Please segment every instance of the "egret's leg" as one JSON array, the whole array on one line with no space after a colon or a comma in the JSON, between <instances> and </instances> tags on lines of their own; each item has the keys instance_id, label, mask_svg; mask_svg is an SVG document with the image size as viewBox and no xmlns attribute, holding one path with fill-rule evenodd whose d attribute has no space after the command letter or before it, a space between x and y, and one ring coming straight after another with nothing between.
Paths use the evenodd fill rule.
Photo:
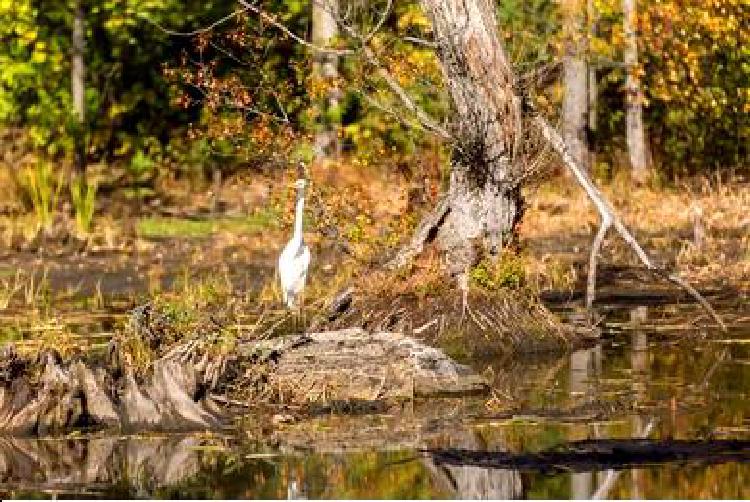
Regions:
<instances>
[{"instance_id":1,"label":"egret's leg","mask_svg":"<svg viewBox=\"0 0 750 502\"><path fill-rule=\"evenodd\" d=\"M306 327L305 304L305 296L304 289L300 294L300 313L302 328L302 332L306 331Z\"/></svg>"}]
</instances>

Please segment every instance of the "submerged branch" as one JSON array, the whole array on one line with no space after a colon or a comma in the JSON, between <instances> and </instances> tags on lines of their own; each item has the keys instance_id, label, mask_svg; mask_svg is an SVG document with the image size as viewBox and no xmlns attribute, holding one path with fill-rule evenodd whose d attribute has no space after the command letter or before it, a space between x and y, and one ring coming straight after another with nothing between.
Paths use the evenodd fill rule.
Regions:
<instances>
[{"instance_id":1,"label":"submerged branch","mask_svg":"<svg viewBox=\"0 0 750 502\"><path fill-rule=\"evenodd\" d=\"M472 466L493 469L516 469L524 471L541 471L550 473L582 472L603 469L623 469L657 463L678 462L688 462L719 463L750 460L750 440L669 440L655 441L643 439L619 439L617 440L588 440L572 442L565 445L537 453L512 453L493 451L482 451L459 449L427 449L421 451L429 456L438 464L462 466Z\"/></svg>"}]
</instances>

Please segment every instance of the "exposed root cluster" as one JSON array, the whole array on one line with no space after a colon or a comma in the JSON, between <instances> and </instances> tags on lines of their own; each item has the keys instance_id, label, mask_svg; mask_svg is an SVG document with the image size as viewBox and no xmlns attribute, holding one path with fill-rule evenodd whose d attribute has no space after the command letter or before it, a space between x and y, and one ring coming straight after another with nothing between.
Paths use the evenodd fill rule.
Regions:
<instances>
[{"instance_id":1,"label":"exposed root cluster","mask_svg":"<svg viewBox=\"0 0 750 502\"><path fill-rule=\"evenodd\" d=\"M128 328L112 340L106 354L95 362L76 359L66 361L52 348L33 356L21 356L10 345L0 357L0 433L15 435L45 435L104 428L128 431L174 431L214 429L221 426L231 410L216 404L249 406L287 404L300 405L342 402L392 401L423 396L461 396L487 393L488 383L466 366L457 363L443 352L402 333L367 330L353 328L330 332L289 335L263 339L244 337L236 338L230 351L221 350L222 327L196 324L180 340L176 326L170 316L150 305L133 310Z\"/></svg>"},{"instance_id":2,"label":"exposed root cluster","mask_svg":"<svg viewBox=\"0 0 750 502\"><path fill-rule=\"evenodd\" d=\"M448 278L431 268L418 271L403 279L394 274L371 277L364 287L352 291L352 297L344 311L340 308L341 300L334 303L330 312L312 322L315 329L332 330L350 326L358 326L375 331L395 331L413 335L445 349L452 355L466 359L520 352L560 351L580 342L584 334L560 322L530 291L499 288L491 291L472 285L466 294Z\"/></svg>"},{"instance_id":3,"label":"exposed root cluster","mask_svg":"<svg viewBox=\"0 0 750 502\"><path fill-rule=\"evenodd\" d=\"M139 325L144 319L155 320L161 316L137 309L131 320L132 331L111 341L106 359L92 364L81 360L64 361L55 350L49 349L32 358L20 355L9 345L0 356L0 432L16 435L43 435L67 432L78 429L114 428L126 431L202 430L221 426L223 413L210 397L209 391L217 385L220 376L224 371L224 359L213 354L194 339L163 347L161 338L143 339L144 334L157 335L158 321ZM135 347L147 347L153 357L147 362L134 363L140 356Z\"/></svg>"}]
</instances>

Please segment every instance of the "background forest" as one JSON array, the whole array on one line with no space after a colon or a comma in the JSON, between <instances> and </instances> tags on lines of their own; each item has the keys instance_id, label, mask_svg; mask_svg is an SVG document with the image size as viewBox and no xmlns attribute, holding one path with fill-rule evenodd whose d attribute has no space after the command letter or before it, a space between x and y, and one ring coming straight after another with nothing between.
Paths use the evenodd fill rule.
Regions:
<instances>
[{"instance_id":1,"label":"background forest","mask_svg":"<svg viewBox=\"0 0 750 502\"><path fill-rule=\"evenodd\" d=\"M0 429L39 435L63 430L63 442L0 443L0 494L167 496L329 496L513 498L538 497L748 497L750 356L750 2L738 0L0 0L0 417ZM560 444L642 438L660 455L667 442L691 441L706 449L662 463L589 466L586 450L577 450L581 472L554 462L540 472L472 465L432 465L421 448L442 445L492 454L553 452ZM486 396L466 387L451 396L418 394L412 372L409 386L390 384L392 363L423 360L386 348L368 361L352 326L389 344L402 335L427 347L424 367L441 370L435 347L488 382ZM268 344L301 333L338 332L331 354L332 375L360 375L369 387L351 402L296 378L330 373L304 355L291 364L300 373L277 371L280 357L313 347L303 335L285 347ZM236 442L200 414L194 434L157 437L150 430L183 430L178 410L219 398L226 409L239 407ZM313 255L300 303L283 305L279 253L292 234L289 257ZM288 376L296 399L267 384L272 371ZM111 402L113 420L104 422L83 407ZM722 440L739 441L739 457L716 448ZM382 407L389 385L408 393ZM89 361L100 381L83 392ZM471 37L455 36L457 22L472 23ZM335 454L312 452L310 443L335 445ZM147 433L121 437L119 423ZM122 396L148 396L129 409Z\"/></svg>"}]
</instances>

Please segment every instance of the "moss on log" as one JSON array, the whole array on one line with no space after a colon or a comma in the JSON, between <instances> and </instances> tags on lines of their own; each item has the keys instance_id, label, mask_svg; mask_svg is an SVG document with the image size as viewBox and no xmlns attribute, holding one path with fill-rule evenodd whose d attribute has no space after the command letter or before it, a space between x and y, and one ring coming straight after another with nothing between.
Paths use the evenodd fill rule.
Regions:
<instances>
[{"instance_id":1,"label":"moss on log","mask_svg":"<svg viewBox=\"0 0 750 502\"><path fill-rule=\"evenodd\" d=\"M468 367L457 363L440 350L400 333L380 332L368 332L358 327L336 331L286 337L265 342L254 342L240 348L242 355L251 358L263 353L269 366L267 384L275 401L285 403L305 403L325 401L359 400L363 401L401 399L415 397L461 396L486 393L489 389L488 382Z\"/></svg>"}]
</instances>

